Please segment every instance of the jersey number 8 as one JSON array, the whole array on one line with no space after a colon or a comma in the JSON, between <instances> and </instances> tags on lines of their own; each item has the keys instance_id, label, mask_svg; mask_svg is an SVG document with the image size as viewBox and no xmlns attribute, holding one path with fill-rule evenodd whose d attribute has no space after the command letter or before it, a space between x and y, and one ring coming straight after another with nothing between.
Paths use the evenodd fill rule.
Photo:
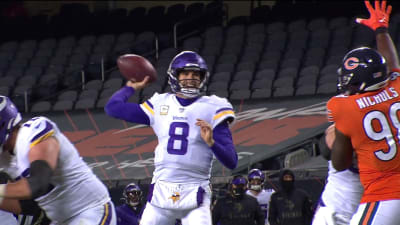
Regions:
<instances>
[{"instance_id":1,"label":"jersey number 8","mask_svg":"<svg viewBox=\"0 0 400 225\"><path fill-rule=\"evenodd\" d=\"M187 123L183 122L174 122L170 124L169 135L170 136L168 140L167 151L169 154L182 155L186 154L188 146L188 141L187 137L189 136L189 126Z\"/></svg>"}]
</instances>

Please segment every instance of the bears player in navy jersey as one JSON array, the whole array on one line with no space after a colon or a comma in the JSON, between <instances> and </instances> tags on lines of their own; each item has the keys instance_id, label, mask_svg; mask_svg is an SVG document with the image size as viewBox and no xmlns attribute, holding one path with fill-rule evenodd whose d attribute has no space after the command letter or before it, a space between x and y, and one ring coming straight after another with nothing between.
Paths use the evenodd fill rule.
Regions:
<instances>
[{"instance_id":1,"label":"bears player in navy jersey","mask_svg":"<svg viewBox=\"0 0 400 225\"><path fill-rule=\"evenodd\" d=\"M35 117L23 123L20 113L8 97L0 95L0 150L0 165L15 182L0 185L0 209L18 214L30 214L33 208L19 200L32 199L36 202L53 224L64 225L93 225L98 224L116 225L115 211L106 187L94 174L80 156L76 148L63 134L54 122L44 117Z\"/></svg>"},{"instance_id":2,"label":"bears player in navy jersey","mask_svg":"<svg viewBox=\"0 0 400 225\"><path fill-rule=\"evenodd\" d=\"M155 150L155 169L150 190L148 201L141 220L141 225L173 225L177 219L181 219L183 225L211 225L210 201L211 197L210 180L212 163L214 155L226 168L232 169L236 167L238 158L233 143L229 125L235 118L233 107L226 99L215 96L205 96L204 93L209 75L209 71L203 58L194 51L183 51L173 58L168 69L168 82L171 87L172 93L155 93L152 97L141 104L127 102L128 98L148 84L149 77L140 82L129 80L124 87L115 93L110 99L105 108L106 113L113 117L135 123L150 125L153 129L158 139L158 144Z\"/></svg>"}]
</instances>

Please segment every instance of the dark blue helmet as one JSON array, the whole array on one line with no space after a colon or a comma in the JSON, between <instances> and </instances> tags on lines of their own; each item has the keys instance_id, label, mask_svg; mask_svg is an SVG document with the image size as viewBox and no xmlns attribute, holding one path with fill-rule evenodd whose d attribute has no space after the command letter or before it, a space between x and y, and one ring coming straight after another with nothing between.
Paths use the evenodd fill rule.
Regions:
<instances>
[{"instance_id":1,"label":"dark blue helmet","mask_svg":"<svg viewBox=\"0 0 400 225\"><path fill-rule=\"evenodd\" d=\"M142 192L139 186L134 183L129 183L124 189L123 194L123 198L125 201L125 203L133 207L139 205L142 197Z\"/></svg>"},{"instance_id":2,"label":"dark blue helmet","mask_svg":"<svg viewBox=\"0 0 400 225\"><path fill-rule=\"evenodd\" d=\"M387 72L387 67L385 58L377 51L367 47L359 47L361 48L354 49L347 53L343 59L342 64L338 71L339 75L338 82L338 91L343 93L346 92L349 94L361 93L369 91L374 91L379 89L385 86L389 79L389 75Z\"/></svg>"},{"instance_id":3,"label":"dark blue helmet","mask_svg":"<svg viewBox=\"0 0 400 225\"><path fill-rule=\"evenodd\" d=\"M176 93L180 93L190 98L196 97L200 95L201 93L205 91L206 87L206 83L209 77L209 73L208 68L204 59L199 55L195 52L191 51L183 51L177 55L173 58L170 64L167 72L169 76L168 82L171 87L172 92ZM179 73L184 70L199 71L201 75L201 82L198 88L185 88L180 85L178 78Z\"/></svg>"},{"instance_id":4,"label":"dark blue helmet","mask_svg":"<svg viewBox=\"0 0 400 225\"><path fill-rule=\"evenodd\" d=\"M248 172L249 189L257 191L260 191L262 189L262 185L264 184L265 177L264 173L260 170L255 168L255 169L250 170L249 174ZM255 180L256 179L260 180L260 183L258 184L251 184L251 180Z\"/></svg>"},{"instance_id":5,"label":"dark blue helmet","mask_svg":"<svg viewBox=\"0 0 400 225\"><path fill-rule=\"evenodd\" d=\"M0 96L0 147L2 147L9 137L10 133L11 133L13 128L22 120L22 118L16 107L7 96Z\"/></svg>"},{"instance_id":6,"label":"dark blue helmet","mask_svg":"<svg viewBox=\"0 0 400 225\"><path fill-rule=\"evenodd\" d=\"M230 186L230 190L231 194L235 197L241 197L245 194L247 187L247 183L248 183L246 178L240 175L235 175L237 176L234 176L231 182Z\"/></svg>"}]
</instances>

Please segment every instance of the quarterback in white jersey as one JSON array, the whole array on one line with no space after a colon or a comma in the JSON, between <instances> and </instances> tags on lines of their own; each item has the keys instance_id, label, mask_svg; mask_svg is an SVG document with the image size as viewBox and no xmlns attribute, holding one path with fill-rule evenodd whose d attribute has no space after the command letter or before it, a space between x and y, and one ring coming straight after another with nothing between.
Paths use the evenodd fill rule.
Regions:
<instances>
[{"instance_id":1,"label":"quarterback in white jersey","mask_svg":"<svg viewBox=\"0 0 400 225\"><path fill-rule=\"evenodd\" d=\"M271 195L276 191L272 189L263 189L263 185L265 180L265 176L260 169L251 169L248 175L248 189L245 193L256 198L265 216L265 225L269 225L268 216L269 202L270 204Z\"/></svg>"},{"instance_id":2,"label":"quarterback in white jersey","mask_svg":"<svg viewBox=\"0 0 400 225\"><path fill-rule=\"evenodd\" d=\"M364 190L359 177L358 169L354 167L343 171L337 171L333 166L330 160L328 162L328 175L327 182L322 193L316 212L313 219L313 225L348 225L353 215L357 210L359 204ZM331 132L335 125L332 125L327 128L326 136L328 140L327 143L334 138ZM327 159L329 159L329 153L330 151L324 142L320 142L320 148L324 148L324 151L327 152Z\"/></svg>"},{"instance_id":3,"label":"quarterback in white jersey","mask_svg":"<svg viewBox=\"0 0 400 225\"><path fill-rule=\"evenodd\" d=\"M21 117L13 103L6 96L0 96L0 117L3 125L0 129L0 140L3 151L1 155L2 159L2 165L15 182L0 185L0 196L3 201L0 208L11 211L17 214L23 213L24 207L18 199L34 199L44 211L53 224L62 225L81 225L116 224L114 208L109 196L107 188L93 173L79 155L77 150L74 146L59 130L55 123L44 117L35 117L21 124Z\"/></svg>"},{"instance_id":4,"label":"quarterback in white jersey","mask_svg":"<svg viewBox=\"0 0 400 225\"><path fill-rule=\"evenodd\" d=\"M194 225L211 225L210 205L211 191L209 184L213 155L225 166L230 169L236 168L237 158L228 124L235 118L232 106L226 99L215 96L204 96L200 94L204 91L209 74L206 63L197 53L190 51L184 51L175 56L170 65L168 71L172 93L155 94L149 99L141 104L126 102L130 96L147 85L148 77L139 83L133 80L127 82L127 85L114 94L106 105L105 110L108 115L131 122L150 125L153 129L158 138L158 144L155 150L155 168L148 198L148 202L142 216L141 225L173 225L177 219L181 219L183 225L189 224Z\"/></svg>"}]
</instances>

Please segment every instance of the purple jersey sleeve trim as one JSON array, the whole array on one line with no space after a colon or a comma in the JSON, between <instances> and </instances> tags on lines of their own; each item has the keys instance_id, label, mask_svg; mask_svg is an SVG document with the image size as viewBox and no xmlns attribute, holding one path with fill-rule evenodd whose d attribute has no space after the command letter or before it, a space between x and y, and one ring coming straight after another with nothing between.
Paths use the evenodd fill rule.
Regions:
<instances>
[{"instance_id":1,"label":"purple jersey sleeve trim","mask_svg":"<svg viewBox=\"0 0 400 225\"><path fill-rule=\"evenodd\" d=\"M226 167L232 170L232 169L236 168L238 159L237 153L236 153L228 123L225 121L216 126L213 131L214 144L211 148L214 154L219 161Z\"/></svg>"},{"instance_id":2,"label":"purple jersey sleeve trim","mask_svg":"<svg viewBox=\"0 0 400 225\"><path fill-rule=\"evenodd\" d=\"M112 117L130 122L135 123L150 125L150 121L147 115L141 108L139 104L135 103L129 103L127 102L130 96L131 96L136 92L133 88L125 86L113 94L107 103L104 109L105 109L106 114Z\"/></svg>"}]
</instances>

